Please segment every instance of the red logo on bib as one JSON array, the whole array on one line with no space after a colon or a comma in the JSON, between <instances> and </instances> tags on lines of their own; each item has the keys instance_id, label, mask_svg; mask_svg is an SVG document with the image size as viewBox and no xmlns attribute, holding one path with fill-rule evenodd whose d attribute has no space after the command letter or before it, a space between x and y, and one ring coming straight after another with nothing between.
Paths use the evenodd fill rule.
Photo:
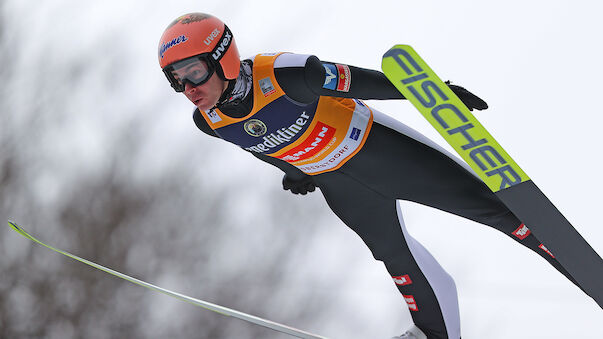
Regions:
<instances>
[{"instance_id":1,"label":"red logo on bib","mask_svg":"<svg viewBox=\"0 0 603 339\"><path fill-rule=\"evenodd\" d=\"M277 158L290 162L293 162L307 159L318 153L320 151L331 141L336 131L336 129L321 122L318 122L310 134L303 143L281 155Z\"/></svg>"}]
</instances>

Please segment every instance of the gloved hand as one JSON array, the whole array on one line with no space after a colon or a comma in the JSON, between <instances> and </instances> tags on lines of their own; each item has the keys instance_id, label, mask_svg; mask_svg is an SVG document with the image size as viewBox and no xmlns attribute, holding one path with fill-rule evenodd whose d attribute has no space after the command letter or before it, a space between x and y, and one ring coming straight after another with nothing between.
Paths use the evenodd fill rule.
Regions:
<instances>
[{"instance_id":1,"label":"gloved hand","mask_svg":"<svg viewBox=\"0 0 603 339\"><path fill-rule=\"evenodd\" d=\"M312 176L306 175L301 179L297 180L293 180L285 174L282 181L284 191L285 190L290 190L294 194L300 194L304 195L310 192L315 191L316 185L313 180Z\"/></svg>"},{"instance_id":2,"label":"gloved hand","mask_svg":"<svg viewBox=\"0 0 603 339\"><path fill-rule=\"evenodd\" d=\"M483 100L469 91L464 88L460 86L454 85L449 81L445 82L448 86L461 100L469 109L471 112L473 109L482 110L487 109L488 107L487 103Z\"/></svg>"}]
</instances>

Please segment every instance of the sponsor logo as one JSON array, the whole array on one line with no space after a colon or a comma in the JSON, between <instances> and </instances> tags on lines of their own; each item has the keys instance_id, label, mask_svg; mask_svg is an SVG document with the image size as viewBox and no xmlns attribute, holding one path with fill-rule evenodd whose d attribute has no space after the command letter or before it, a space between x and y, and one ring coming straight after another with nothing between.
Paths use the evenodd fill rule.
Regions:
<instances>
[{"instance_id":1,"label":"sponsor logo","mask_svg":"<svg viewBox=\"0 0 603 339\"><path fill-rule=\"evenodd\" d=\"M256 145L244 148L249 151L252 151L258 153L262 153L267 151L280 145L288 142L295 138L297 134L301 131L304 125L306 125L310 118L304 111L296 121L290 126L285 128L281 128L267 136L263 136L263 142Z\"/></svg>"},{"instance_id":2,"label":"sponsor logo","mask_svg":"<svg viewBox=\"0 0 603 339\"><path fill-rule=\"evenodd\" d=\"M521 170L488 133L484 131L482 127L474 125L470 116L462 112L458 104L452 101L442 88L436 83L438 79L430 74L420 63L420 59L415 57L405 50L396 48L385 53L384 58L392 57L399 68L404 74L404 78L400 80L401 85L405 87L425 110L429 115L428 119L435 120L434 126L443 134L449 134L446 138L472 166L488 186L495 192L523 182Z\"/></svg>"},{"instance_id":3,"label":"sponsor logo","mask_svg":"<svg viewBox=\"0 0 603 339\"><path fill-rule=\"evenodd\" d=\"M210 120L212 123L216 123L222 120L220 116L212 109L213 110L205 111L204 112Z\"/></svg>"},{"instance_id":4,"label":"sponsor logo","mask_svg":"<svg viewBox=\"0 0 603 339\"><path fill-rule=\"evenodd\" d=\"M350 138L357 141L361 133L361 130L355 127L352 130L351 135L350 133Z\"/></svg>"},{"instance_id":5,"label":"sponsor logo","mask_svg":"<svg viewBox=\"0 0 603 339\"><path fill-rule=\"evenodd\" d=\"M260 79L258 82L261 90L265 97L266 97L276 92L276 91L271 81L270 77L265 77L267 78Z\"/></svg>"},{"instance_id":6,"label":"sponsor logo","mask_svg":"<svg viewBox=\"0 0 603 339\"><path fill-rule=\"evenodd\" d=\"M173 26L174 25L179 22L183 24L189 24L195 22L197 22L210 18L210 16L206 14L198 13L190 13L192 14L187 14L182 16L178 18L168 26L168 28Z\"/></svg>"},{"instance_id":7,"label":"sponsor logo","mask_svg":"<svg viewBox=\"0 0 603 339\"><path fill-rule=\"evenodd\" d=\"M313 156L320 151L325 148L333 137L336 131L336 129L319 121L305 141L305 142L282 155L279 158L288 162L304 160Z\"/></svg>"},{"instance_id":8,"label":"sponsor logo","mask_svg":"<svg viewBox=\"0 0 603 339\"><path fill-rule=\"evenodd\" d=\"M231 35L230 31L226 30L224 33L224 37L215 51L212 55L213 59L217 61L223 56L223 54L229 46L231 42L232 38L232 33Z\"/></svg>"},{"instance_id":9,"label":"sponsor logo","mask_svg":"<svg viewBox=\"0 0 603 339\"><path fill-rule=\"evenodd\" d=\"M332 168L341 162L345 157L341 158L344 154L349 153L350 150L349 145L345 145L334 153L330 158L319 163L314 164L305 166L298 166L299 169L305 172L309 172L311 171L315 172L321 170ZM333 138L330 144L334 144L336 142L336 138Z\"/></svg>"},{"instance_id":10,"label":"sponsor logo","mask_svg":"<svg viewBox=\"0 0 603 339\"><path fill-rule=\"evenodd\" d=\"M350 88L351 82L351 73L349 67L346 65L336 64L337 69L338 73L337 91L348 92Z\"/></svg>"},{"instance_id":11,"label":"sponsor logo","mask_svg":"<svg viewBox=\"0 0 603 339\"><path fill-rule=\"evenodd\" d=\"M279 53L262 53L264 54L259 54L262 56L275 56Z\"/></svg>"},{"instance_id":12,"label":"sponsor logo","mask_svg":"<svg viewBox=\"0 0 603 339\"><path fill-rule=\"evenodd\" d=\"M204 41L204 43L208 46L212 43L215 38L219 35L220 31L218 28L217 28L213 30Z\"/></svg>"},{"instance_id":13,"label":"sponsor logo","mask_svg":"<svg viewBox=\"0 0 603 339\"><path fill-rule=\"evenodd\" d=\"M514 235L521 240L525 239L527 237L531 234L531 231L522 223L512 234Z\"/></svg>"},{"instance_id":14,"label":"sponsor logo","mask_svg":"<svg viewBox=\"0 0 603 339\"><path fill-rule=\"evenodd\" d=\"M336 89L338 73L336 68L335 65L331 64L324 64L323 62L323 66L325 69L325 80L323 86L323 88L334 90Z\"/></svg>"},{"instance_id":15,"label":"sponsor logo","mask_svg":"<svg viewBox=\"0 0 603 339\"><path fill-rule=\"evenodd\" d=\"M410 279L409 275L405 275L401 276L394 276L392 277L396 285L401 286L409 285L412 284L412 280Z\"/></svg>"},{"instance_id":16,"label":"sponsor logo","mask_svg":"<svg viewBox=\"0 0 603 339\"><path fill-rule=\"evenodd\" d=\"M188 38L184 35L180 35L179 37L175 38L172 40L162 44L160 47L159 52L160 57L163 58L166 51L171 48L184 42L188 41Z\"/></svg>"},{"instance_id":17,"label":"sponsor logo","mask_svg":"<svg viewBox=\"0 0 603 339\"><path fill-rule=\"evenodd\" d=\"M542 244L540 244L539 247L541 249L547 253L553 258L555 258L555 256Z\"/></svg>"},{"instance_id":18,"label":"sponsor logo","mask_svg":"<svg viewBox=\"0 0 603 339\"><path fill-rule=\"evenodd\" d=\"M349 150L349 145L346 145L342 148L327 161L331 163L332 163L342 156L342 155L347 153Z\"/></svg>"},{"instance_id":19,"label":"sponsor logo","mask_svg":"<svg viewBox=\"0 0 603 339\"><path fill-rule=\"evenodd\" d=\"M404 298L408 306L411 311L418 311L418 307L413 295L403 295Z\"/></svg>"},{"instance_id":20,"label":"sponsor logo","mask_svg":"<svg viewBox=\"0 0 603 339\"><path fill-rule=\"evenodd\" d=\"M349 91L351 83L351 71L347 65L338 64L322 63L325 70L325 80L323 86L323 88L345 92Z\"/></svg>"},{"instance_id":21,"label":"sponsor logo","mask_svg":"<svg viewBox=\"0 0 603 339\"><path fill-rule=\"evenodd\" d=\"M264 135L266 133L267 129L266 125L261 121L257 119L250 119L244 123L244 129L248 134L252 136L257 137Z\"/></svg>"}]
</instances>

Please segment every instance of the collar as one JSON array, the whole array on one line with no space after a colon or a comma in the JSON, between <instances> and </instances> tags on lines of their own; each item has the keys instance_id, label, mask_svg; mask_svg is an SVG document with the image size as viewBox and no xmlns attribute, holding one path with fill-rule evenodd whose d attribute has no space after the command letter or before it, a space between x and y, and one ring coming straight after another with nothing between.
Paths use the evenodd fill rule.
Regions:
<instances>
[{"instance_id":1,"label":"collar","mask_svg":"<svg viewBox=\"0 0 603 339\"><path fill-rule=\"evenodd\" d=\"M242 60L239 74L236 80L230 81L228 86L220 98L215 108L217 108L225 114L234 118L240 118L249 114L253 107L253 94L252 61L250 60Z\"/></svg>"},{"instance_id":2,"label":"collar","mask_svg":"<svg viewBox=\"0 0 603 339\"><path fill-rule=\"evenodd\" d=\"M251 90L253 84L252 79L252 66L250 60L243 60L241 63L240 70L239 74L236 80L230 80L228 86L220 98L216 106L220 108L225 105L237 105L241 103L247 96Z\"/></svg>"}]
</instances>

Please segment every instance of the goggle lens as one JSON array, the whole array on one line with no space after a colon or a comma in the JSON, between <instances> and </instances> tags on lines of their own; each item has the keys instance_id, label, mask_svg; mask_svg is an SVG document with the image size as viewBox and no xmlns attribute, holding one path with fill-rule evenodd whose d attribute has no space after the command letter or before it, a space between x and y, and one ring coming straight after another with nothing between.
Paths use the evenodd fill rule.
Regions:
<instances>
[{"instance_id":1,"label":"goggle lens","mask_svg":"<svg viewBox=\"0 0 603 339\"><path fill-rule=\"evenodd\" d=\"M208 81L215 69L203 57L195 56L174 63L164 69L164 71L173 88L178 92L183 92L185 88L185 83L188 82L194 86L198 86Z\"/></svg>"}]
</instances>

